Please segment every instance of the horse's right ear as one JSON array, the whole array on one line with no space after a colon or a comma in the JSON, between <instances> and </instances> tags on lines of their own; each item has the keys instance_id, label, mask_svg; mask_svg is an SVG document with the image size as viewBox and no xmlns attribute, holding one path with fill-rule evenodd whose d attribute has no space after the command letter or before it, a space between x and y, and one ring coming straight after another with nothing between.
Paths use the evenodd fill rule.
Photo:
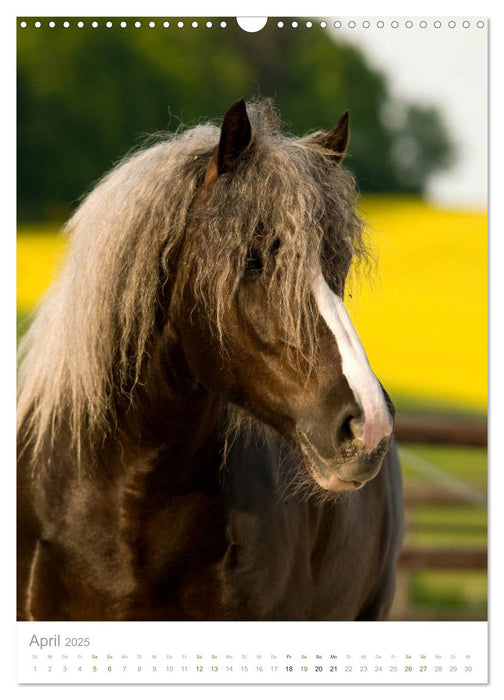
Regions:
<instances>
[{"instance_id":1,"label":"horse's right ear","mask_svg":"<svg viewBox=\"0 0 504 700\"><path fill-rule=\"evenodd\" d=\"M331 158L334 162L339 163L343 160L346 154L350 137L349 124L349 111L347 110L342 115L334 127L329 132L321 134L315 135L315 141L327 149L333 152Z\"/></svg>"},{"instance_id":2,"label":"horse's right ear","mask_svg":"<svg viewBox=\"0 0 504 700\"><path fill-rule=\"evenodd\" d=\"M219 144L215 150L205 176L205 186L209 187L223 174L232 171L236 164L250 144L252 136L251 126L246 110L245 101L241 99L233 104L225 114L222 125Z\"/></svg>"},{"instance_id":3,"label":"horse's right ear","mask_svg":"<svg viewBox=\"0 0 504 700\"><path fill-rule=\"evenodd\" d=\"M326 135L324 145L335 153L333 157L336 162L341 162L344 158L346 154L350 137L349 126L349 112L347 109L342 115L335 126Z\"/></svg>"}]
</instances>

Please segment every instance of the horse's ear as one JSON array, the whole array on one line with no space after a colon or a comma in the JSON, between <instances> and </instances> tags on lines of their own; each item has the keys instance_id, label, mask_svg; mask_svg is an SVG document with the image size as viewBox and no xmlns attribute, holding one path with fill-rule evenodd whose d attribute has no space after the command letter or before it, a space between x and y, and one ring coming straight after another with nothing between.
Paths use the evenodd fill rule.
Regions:
<instances>
[{"instance_id":1,"label":"horse's ear","mask_svg":"<svg viewBox=\"0 0 504 700\"><path fill-rule=\"evenodd\" d=\"M229 108L224 117L220 136L220 140L209 164L205 178L205 185L209 186L214 183L219 176L232 170L251 142L252 132L244 100L240 99Z\"/></svg>"},{"instance_id":2,"label":"horse's ear","mask_svg":"<svg viewBox=\"0 0 504 700\"><path fill-rule=\"evenodd\" d=\"M328 132L321 137L319 141L324 147L334 152L333 159L338 163L342 161L346 154L348 146L350 134L349 125L349 112L347 109L342 115L335 126Z\"/></svg>"},{"instance_id":3,"label":"horse's ear","mask_svg":"<svg viewBox=\"0 0 504 700\"><path fill-rule=\"evenodd\" d=\"M250 144L252 134L250 122L246 110L245 101L242 99L232 105L226 113L223 120L217 158L217 170L219 176L232 170L241 156Z\"/></svg>"}]
</instances>

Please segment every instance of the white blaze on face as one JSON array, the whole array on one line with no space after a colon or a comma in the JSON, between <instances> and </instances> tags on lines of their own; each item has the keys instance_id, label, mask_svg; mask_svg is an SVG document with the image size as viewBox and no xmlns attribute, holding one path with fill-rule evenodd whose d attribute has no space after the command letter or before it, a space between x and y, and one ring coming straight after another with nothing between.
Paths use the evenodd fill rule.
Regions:
<instances>
[{"instance_id":1,"label":"white blaze on face","mask_svg":"<svg viewBox=\"0 0 504 700\"><path fill-rule=\"evenodd\" d=\"M321 315L335 337L342 362L343 373L361 409L364 421L362 438L366 452L370 452L377 446L381 439L392 434L392 420L386 404L381 386L370 368L365 352L342 301L337 295L332 292L321 273L315 279L313 285L313 292Z\"/></svg>"}]
</instances>

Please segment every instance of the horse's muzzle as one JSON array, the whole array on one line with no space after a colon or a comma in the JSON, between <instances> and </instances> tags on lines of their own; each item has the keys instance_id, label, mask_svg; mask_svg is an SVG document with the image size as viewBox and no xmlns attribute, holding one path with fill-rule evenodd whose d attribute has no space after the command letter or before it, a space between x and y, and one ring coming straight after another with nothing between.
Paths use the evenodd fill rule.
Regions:
<instances>
[{"instance_id":1,"label":"horse's muzzle","mask_svg":"<svg viewBox=\"0 0 504 700\"><path fill-rule=\"evenodd\" d=\"M366 452L363 446L357 441L352 446L348 445L330 457L322 455L305 433L299 432L299 444L307 468L312 477L323 489L333 491L351 491L362 487L366 482L371 480L379 473L385 456L389 450L392 434L383 438L372 452Z\"/></svg>"}]
</instances>

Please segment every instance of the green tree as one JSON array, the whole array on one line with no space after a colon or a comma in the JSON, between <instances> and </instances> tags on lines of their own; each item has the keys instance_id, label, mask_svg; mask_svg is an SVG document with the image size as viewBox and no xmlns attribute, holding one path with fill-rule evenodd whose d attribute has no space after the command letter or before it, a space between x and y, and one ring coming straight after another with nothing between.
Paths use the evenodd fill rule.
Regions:
<instances>
[{"instance_id":1,"label":"green tree","mask_svg":"<svg viewBox=\"0 0 504 700\"><path fill-rule=\"evenodd\" d=\"M415 105L404 105L402 122L396 131L392 151L393 162L399 178L404 188L414 191L421 191L427 179L431 174L448 166L453 162L454 150L443 125L440 121L437 112L434 108Z\"/></svg>"}]
</instances>

